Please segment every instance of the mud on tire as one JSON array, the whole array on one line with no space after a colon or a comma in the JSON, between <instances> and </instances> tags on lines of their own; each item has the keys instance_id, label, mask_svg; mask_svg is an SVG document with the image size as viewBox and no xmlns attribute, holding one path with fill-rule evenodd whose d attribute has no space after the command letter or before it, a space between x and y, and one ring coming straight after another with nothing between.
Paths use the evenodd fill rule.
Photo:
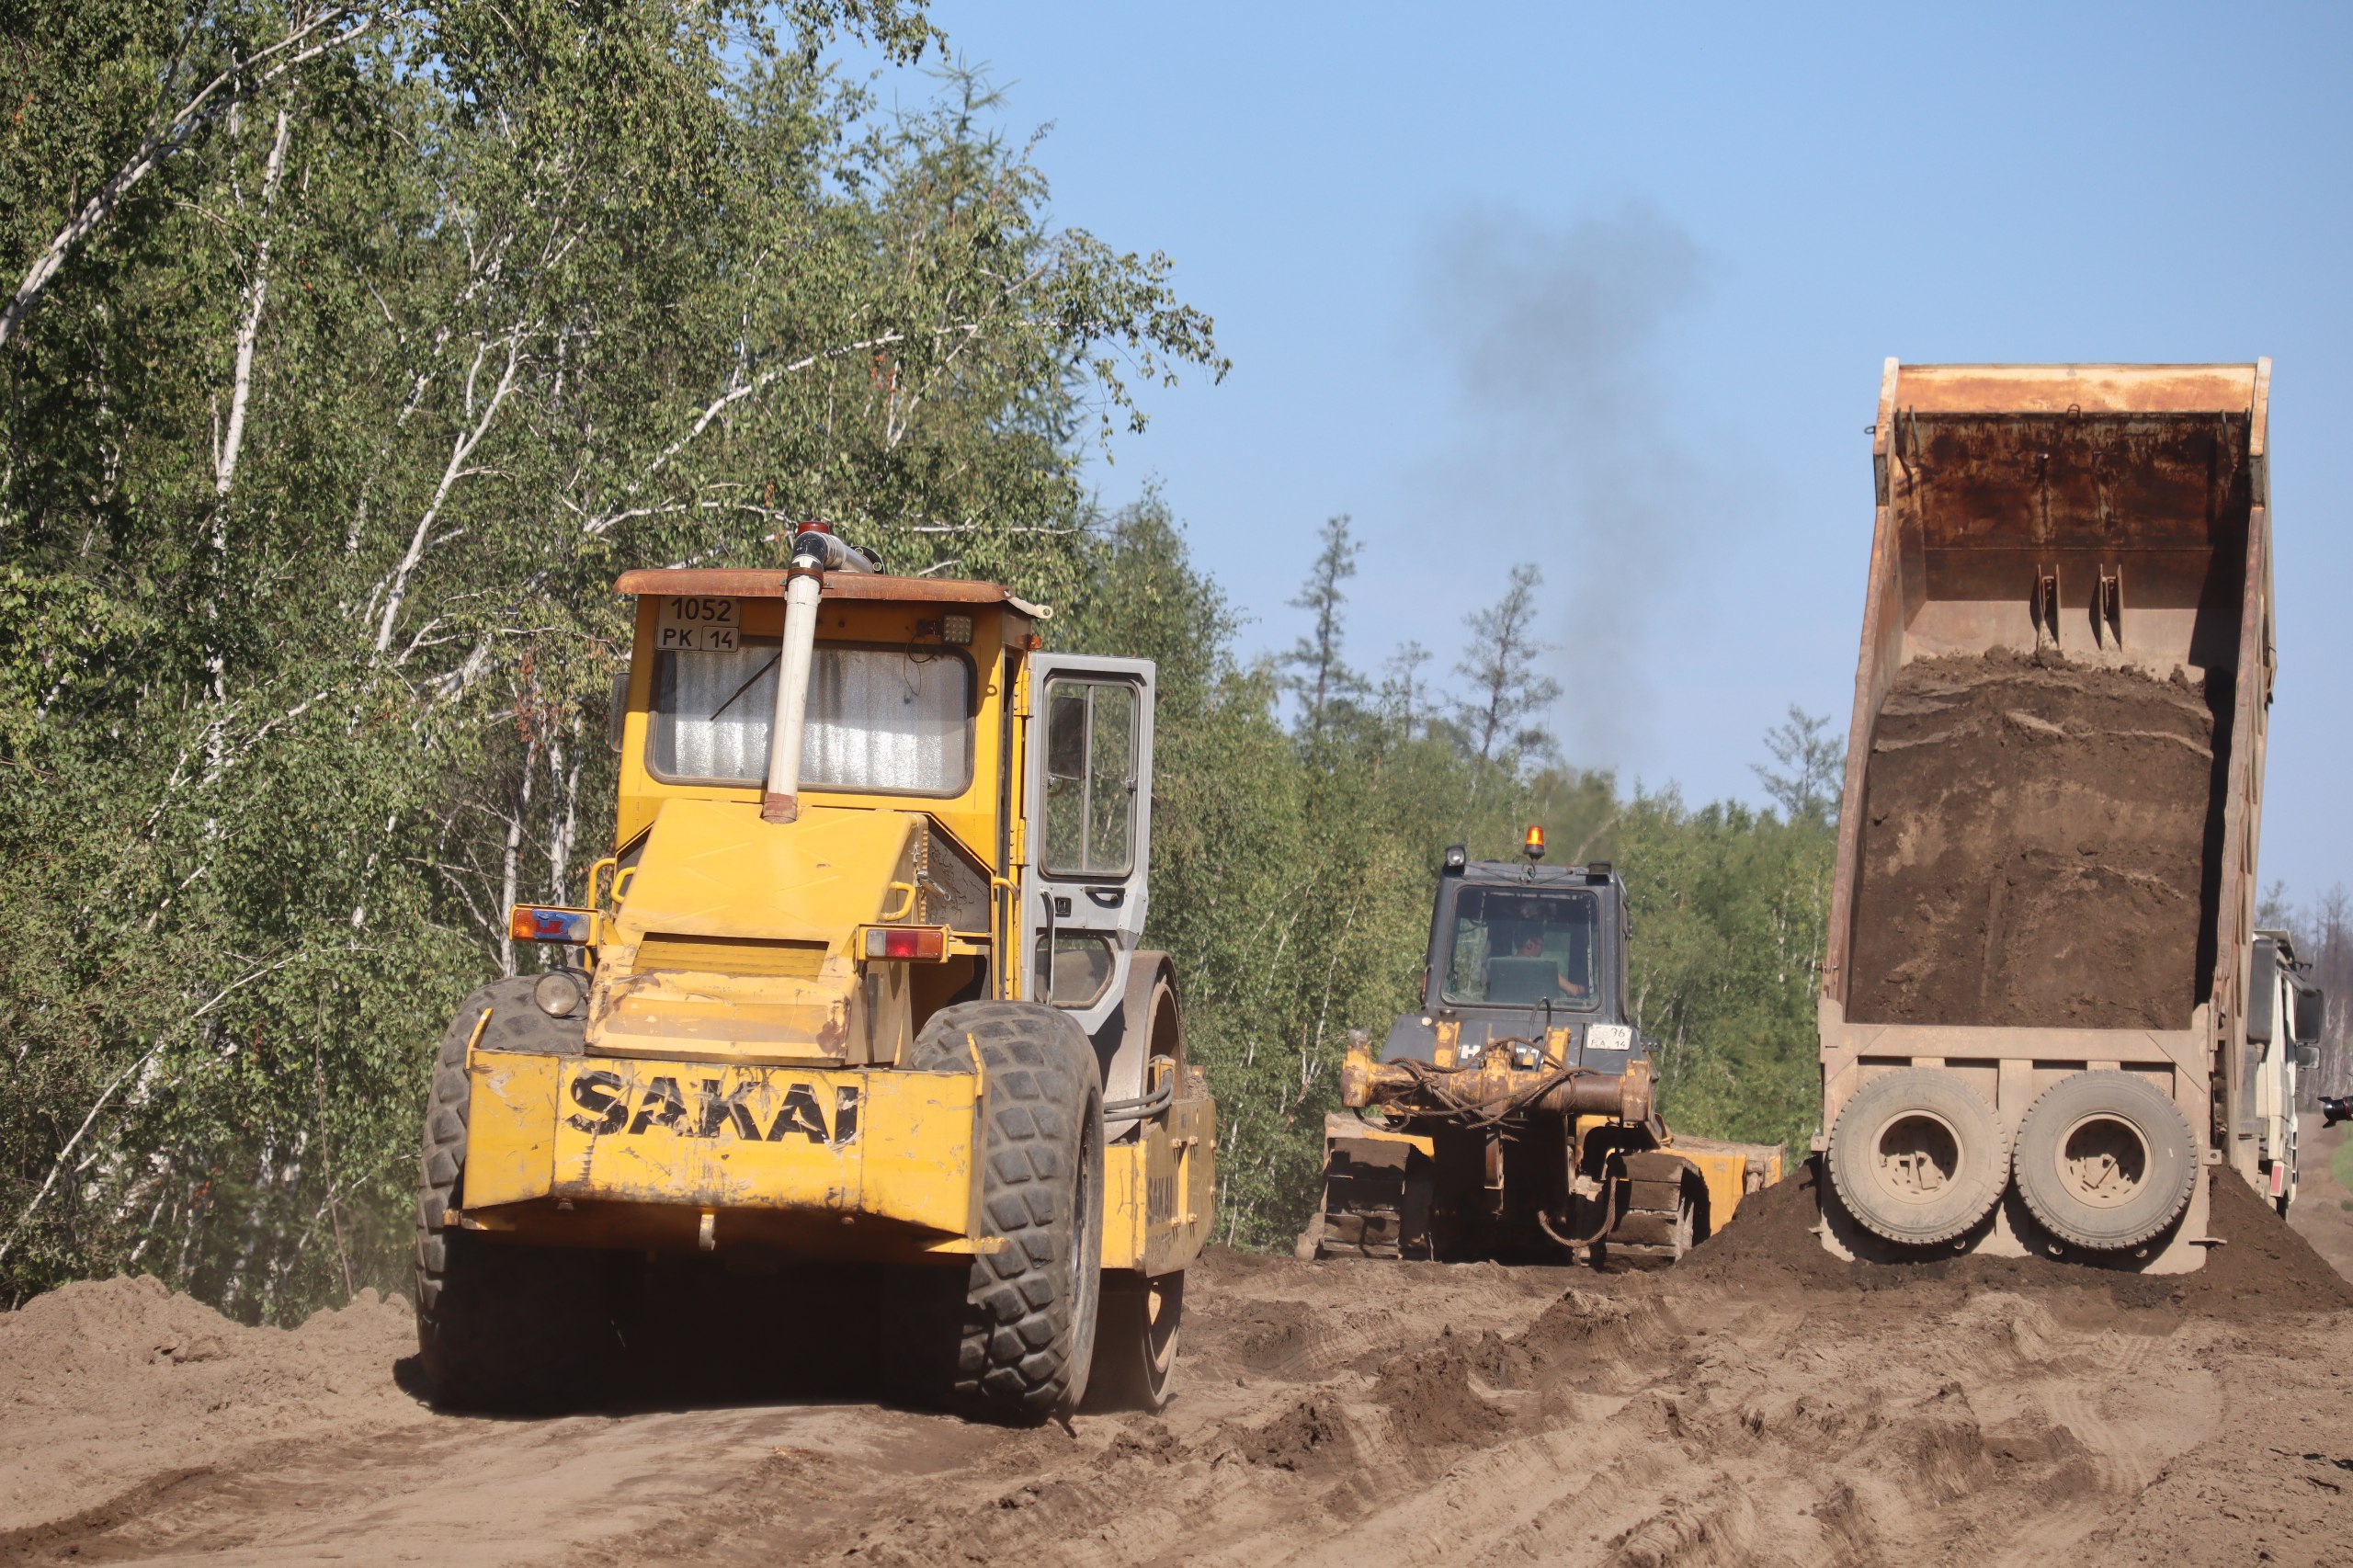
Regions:
<instances>
[{"instance_id":1,"label":"mud on tire","mask_svg":"<svg viewBox=\"0 0 2353 1568\"><path fill-rule=\"evenodd\" d=\"M466 1070L467 1045L484 1009L493 1013L480 1049L499 1037L524 1050L562 1051L562 1025L540 1013L531 1000L532 978L517 976L480 988L459 1008L440 1042L427 1098L417 1204L415 1309L421 1365L436 1403L449 1407L528 1408L577 1401L574 1374L611 1333L602 1311L602 1256L593 1252L496 1244L447 1222L448 1210L461 1203L470 1089Z\"/></svg>"},{"instance_id":2,"label":"mud on tire","mask_svg":"<svg viewBox=\"0 0 2353 1568\"><path fill-rule=\"evenodd\" d=\"M974 1002L945 1008L926 1026L910 1063L920 1071L969 1071L976 1048L983 1075L980 1196L985 1236L1003 1239L1003 1250L976 1256L968 1278L951 1385L953 1404L991 1420L1028 1423L1068 1415L1084 1396L1096 1340L1099 1302L1104 1163L1099 1068L1086 1035L1068 1016L1035 1003Z\"/></svg>"},{"instance_id":3,"label":"mud on tire","mask_svg":"<svg viewBox=\"0 0 2353 1568\"><path fill-rule=\"evenodd\" d=\"M1859 1222L1887 1240L1912 1245L1935 1245L1961 1236L1991 1211L2006 1184L2009 1166L2006 1141L1990 1106L1956 1076L1934 1069L1901 1068L1870 1080L1847 1102L1830 1131L1826 1165L1837 1198Z\"/></svg>"}]
</instances>

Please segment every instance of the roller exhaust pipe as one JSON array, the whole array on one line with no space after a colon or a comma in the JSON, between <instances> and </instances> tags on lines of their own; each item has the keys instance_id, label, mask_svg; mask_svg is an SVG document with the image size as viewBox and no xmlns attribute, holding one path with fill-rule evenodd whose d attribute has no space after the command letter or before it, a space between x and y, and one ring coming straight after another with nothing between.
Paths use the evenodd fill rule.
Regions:
<instances>
[{"instance_id":1,"label":"roller exhaust pipe","mask_svg":"<svg viewBox=\"0 0 2353 1568\"><path fill-rule=\"evenodd\" d=\"M868 574L878 570L880 562L841 541L824 522L805 523L794 538L788 569L785 614L767 781L761 809L763 821L788 824L797 819L808 691L824 573L831 570Z\"/></svg>"}]
</instances>

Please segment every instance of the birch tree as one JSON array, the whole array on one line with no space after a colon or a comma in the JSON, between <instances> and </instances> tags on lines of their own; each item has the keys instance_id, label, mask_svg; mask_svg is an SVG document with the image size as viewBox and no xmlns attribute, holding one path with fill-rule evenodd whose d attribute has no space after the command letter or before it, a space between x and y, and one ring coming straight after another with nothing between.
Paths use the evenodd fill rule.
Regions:
<instances>
[{"instance_id":1,"label":"birch tree","mask_svg":"<svg viewBox=\"0 0 2353 1568\"><path fill-rule=\"evenodd\" d=\"M28 69L26 114L0 121L0 235L17 289L0 371L0 834L18 871L0 892L10 930L44 933L0 953L0 1301L73 1275L136 1264L250 1317L291 1315L362 1283L398 1284L422 1076L449 1009L482 978L529 960L504 938L508 902L569 896L610 829L611 759L597 737L627 626L611 582L628 565L773 559L787 522L825 515L907 569L992 570L1035 593L1074 580L1084 450L1139 423L1138 395L1178 368L1220 371L1208 319L1175 296L1166 263L1051 223L1038 144L1006 133L985 82L954 77L939 105L890 116L822 65L824 38L847 29L911 62L933 41L920 10L886 0L804 0L776 9L624 0L594 18L555 0L429 7L109 4L32 8L9 43Z\"/></svg>"}]
</instances>

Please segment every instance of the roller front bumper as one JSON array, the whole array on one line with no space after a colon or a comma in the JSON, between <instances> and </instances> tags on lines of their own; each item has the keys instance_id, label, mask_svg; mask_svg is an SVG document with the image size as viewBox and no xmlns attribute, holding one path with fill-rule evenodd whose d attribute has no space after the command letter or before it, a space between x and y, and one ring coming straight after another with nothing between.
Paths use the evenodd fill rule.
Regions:
<instances>
[{"instance_id":1,"label":"roller front bumper","mask_svg":"<svg viewBox=\"0 0 2353 1568\"><path fill-rule=\"evenodd\" d=\"M517 1204L570 1212L588 1204L772 1215L777 1221L885 1221L947 1239L972 1235L979 1079L972 1074L875 1070L760 1067L606 1057L560 1057L483 1051L473 1057L463 1200L465 1214Z\"/></svg>"}]
</instances>

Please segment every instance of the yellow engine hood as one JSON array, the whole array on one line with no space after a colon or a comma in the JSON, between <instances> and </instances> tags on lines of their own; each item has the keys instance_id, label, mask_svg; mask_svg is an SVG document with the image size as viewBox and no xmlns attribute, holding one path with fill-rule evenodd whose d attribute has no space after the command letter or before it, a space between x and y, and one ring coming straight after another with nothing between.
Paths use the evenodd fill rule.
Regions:
<instances>
[{"instance_id":1,"label":"yellow engine hood","mask_svg":"<svg viewBox=\"0 0 2353 1568\"><path fill-rule=\"evenodd\" d=\"M765 823L751 803L677 801L666 805L653 828L599 949L586 1024L590 1054L841 1065L896 1058L898 1041L875 1040L858 960L849 949L858 926L903 913L912 895L914 846L926 825L919 813L813 806L790 825Z\"/></svg>"}]
</instances>

